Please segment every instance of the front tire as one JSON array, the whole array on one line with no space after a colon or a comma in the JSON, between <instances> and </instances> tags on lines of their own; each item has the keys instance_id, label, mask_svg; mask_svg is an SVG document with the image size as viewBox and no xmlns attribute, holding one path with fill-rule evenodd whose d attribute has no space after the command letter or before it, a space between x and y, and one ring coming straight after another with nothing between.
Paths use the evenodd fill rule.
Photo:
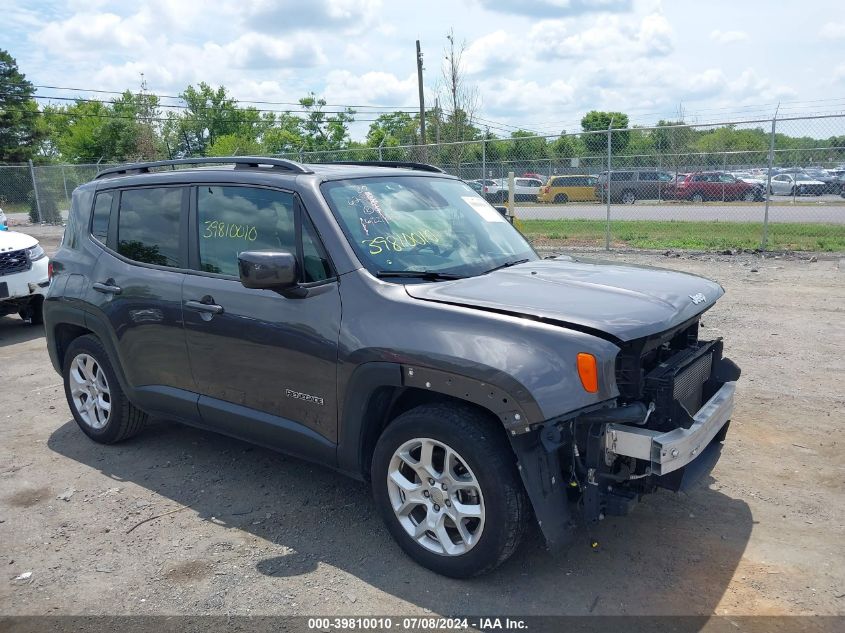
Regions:
<instances>
[{"instance_id":1,"label":"front tire","mask_svg":"<svg viewBox=\"0 0 845 633\"><path fill-rule=\"evenodd\" d=\"M469 406L446 404L420 405L401 415L388 425L376 445L371 468L373 495L388 529L405 552L418 563L440 574L457 578L464 578L488 572L503 562L516 550L523 534L529 509L527 499L517 471L513 453L502 430L482 412Z\"/></svg>"},{"instance_id":2,"label":"front tire","mask_svg":"<svg viewBox=\"0 0 845 633\"><path fill-rule=\"evenodd\" d=\"M704 201L704 197L702 193L697 192L693 194L692 194L691 198L692 202L697 203L703 203Z\"/></svg>"},{"instance_id":3,"label":"front tire","mask_svg":"<svg viewBox=\"0 0 845 633\"><path fill-rule=\"evenodd\" d=\"M566 194L557 194L554 198L554 202L558 204L564 204L568 202L568 198Z\"/></svg>"},{"instance_id":4,"label":"front tire","mask_svg":"<svg viewBox=\"0 0 845 633\"><path fill-rule=\"evenodd\" d=\"M85 335L73 340L65 353L63 375L66 397L74 419L85 434L98 443L109 444L121 441L137 434L143 428L148 416L130 402L122 390L108 357L99 339L92 335Z\"/></svg>"}]
</instances>

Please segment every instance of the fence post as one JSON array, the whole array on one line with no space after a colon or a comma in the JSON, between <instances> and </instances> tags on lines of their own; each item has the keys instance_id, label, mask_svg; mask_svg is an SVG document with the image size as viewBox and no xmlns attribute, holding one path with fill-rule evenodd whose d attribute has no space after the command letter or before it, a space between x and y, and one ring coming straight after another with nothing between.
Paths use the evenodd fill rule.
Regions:
<instances>
[{"instance_id":1,"label":"fence post","mask_svg":"<svg viewBox=\"0 0 845 633\"><path fill-rule=\"evenodd\" d=\"M482 138L482 168L481 179L483 180L487 178L486 171L486 138Z\"/></svg>"},{"instance_id":2,"label":"fence post","mask_svg":"<svg viewBox=\"0 0 845 633\"><path fill-rule=\"evenodd\" d=\"M776 125L777 109L772 120L769 151L768 156L768 166L766 184L766 189L764 193L765 202L764 207L764 211L763 228L761 244L761 250L766 250L768 237L769 208L771 193L771 180L772 176L776 129Z\"/></svg>"},{"instance_id":3,"label":"fence post","mask_svg":"<svg viewBox=\"0 0 845 633\"><path fill-rule=\"evenodd\" d=\"M39 195L38 194L38 189L36 180L35 175L33 163L31 159L28 160L33 187L33 191L36 204L38 219L39 223L43 223L42 214Z\"/></svg>"},{"instance_id":4,"label":"fence post","mask_svg":"<svg viewBox=\"0 0 845 633\"><path fill-rule=\"evenodd\" d=\"M65 172L65 167L63 163L61 166L61 172L63 180L64 190L66 198L66 204L70 207L70 199L68 191L67 182Z\"/></svg>"},{"instance_id":5,"label":"fence post","mask_svg":"<svg viewBox=\"0 0 845 633\"><path fill-rule=\"evenodd\" d=\"M610 250L610 235L611 199L611 157L612 153L611 148L611 130L613 123L613 119L612 117L608 127L607 136L607 169L606 192L606 221L605 244L605 250Z\"/></svg>"},{"instance_id":6,"label":"fence post","mask_svg":"<svg viewBox=\"0 0 845 633\"><path fill-rule=\"evenodd\" d=\"M514 203L515 199L514 184L514 179L515 180L513 171L508 171L508 215L512 224L515 216Z\"/></svg>"}]
</instances>

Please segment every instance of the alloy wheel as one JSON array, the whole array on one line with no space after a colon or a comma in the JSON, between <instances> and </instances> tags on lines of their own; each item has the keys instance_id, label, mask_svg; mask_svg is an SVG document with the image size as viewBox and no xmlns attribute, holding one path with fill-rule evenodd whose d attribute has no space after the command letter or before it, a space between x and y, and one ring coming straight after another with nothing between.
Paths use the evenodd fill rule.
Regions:
<instances>
[{"instance_id":1,"label":"alloy wheel","mask_svg":"<svg viewBox=\"0 0 845 633\"><path fill-rule=\"evenodd\" d=\"M395 451L388 467L387 480L389 498L396 517L408 535L428 551L447 556L458 556L466 553L478 543L484 528L485 510L482 492L477 479L465 460L452 448L440 441L429 438L415 438L404 443Z\"/></svg>"},{"instance_id":2,"label":"alloy wheel","mask_svg":"<svg viewBox=\"0 0 845 633\"><path fill-rule=\"evenodd\" d=\"M82 420L93 429L102 429L108 422L111 410L111 394L107 378L102 367L93 356L85 353L80 353L71 362L69 373L70 390L74 407Z\"/></svg>"}]
</instances>

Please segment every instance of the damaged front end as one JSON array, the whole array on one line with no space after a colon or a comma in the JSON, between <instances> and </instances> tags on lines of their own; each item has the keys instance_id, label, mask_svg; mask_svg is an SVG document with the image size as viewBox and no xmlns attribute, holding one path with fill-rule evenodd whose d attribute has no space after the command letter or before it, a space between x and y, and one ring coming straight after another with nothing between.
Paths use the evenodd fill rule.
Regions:
<instances>
[{"instance_id":1,"label":"damaged front end","mask_svg":"<svg viewBox=\"0 0 845 633\"><path fill-rule=\"evenodd\" d=\"M675 491L685 489L709 473L718 460L732 412L735 383L741 373L737 366L723 355L722 339L700 342L698 317L673 330L625 343L616 359L616 379L620 397L592 408L548 421L537 432L510 438L518 457L520 472L534 506L535 514L550 546L564 543L577 523L590 523L611 515L626 515L642 496L660 487Z\"/></svg>"}]
</instances>

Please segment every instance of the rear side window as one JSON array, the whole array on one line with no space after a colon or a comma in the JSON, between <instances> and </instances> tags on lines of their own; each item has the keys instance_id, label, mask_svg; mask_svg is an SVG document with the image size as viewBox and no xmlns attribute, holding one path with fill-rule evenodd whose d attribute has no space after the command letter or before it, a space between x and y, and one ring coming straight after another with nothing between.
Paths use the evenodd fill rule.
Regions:
<instances>
[{"instance_id":1,"label":"rear side window","mask_svg":"<svg viewBox=\"0 0 845 633\"><path fill-rule=\"evenodd\" d=\"M183 262L180 254L179 241L183 189L178 187L132 189L121 191L118 225L118 253L134 261L171 267L183 267Z\"/></svg>"},{"instance_id":2,"label":"rear side window","mask_svg":"<svg viewBox=\"0 0 845 633\"><path fill-rule=\"evenodd\" d=\"M634 172L611 172L611 181L628 181L633 180Z\"/></svg>"},{"instance_id":3,"label":"rear side window","mask_svg":"<svg viewBox=\"0 0 845 633\"><path fill-rule=\"evenodd\" d=\"M97 194L95 201L92 217L91 234L103 244L107 243L108 232L110 220L110 214L114 193L109 191Z\"/></svg>"}]
</instances>

